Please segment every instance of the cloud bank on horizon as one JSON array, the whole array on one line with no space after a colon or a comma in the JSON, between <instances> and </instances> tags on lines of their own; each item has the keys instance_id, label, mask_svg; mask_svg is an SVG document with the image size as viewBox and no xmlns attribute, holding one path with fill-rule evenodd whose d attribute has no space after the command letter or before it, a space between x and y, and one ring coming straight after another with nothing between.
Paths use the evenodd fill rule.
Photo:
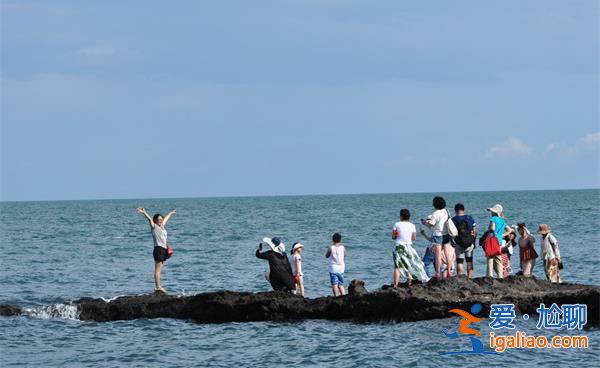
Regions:
<instances>
[{"instance_id":1,"label":"cloud bank on horizon","mask_svg":"<svg viewBox=\"0 0 600 368\"><path fill-rule=\"evenodd\" d=\"M24 200L302 194L593 188L600 187L599 46L597 2L528 1L515 3L466 1L417 3L346 1L179 2L175 5L140 1L84 3L73 1L38 2L5 0L1 4L2 23L0 200Z\"/></svg>"}]
</instances>

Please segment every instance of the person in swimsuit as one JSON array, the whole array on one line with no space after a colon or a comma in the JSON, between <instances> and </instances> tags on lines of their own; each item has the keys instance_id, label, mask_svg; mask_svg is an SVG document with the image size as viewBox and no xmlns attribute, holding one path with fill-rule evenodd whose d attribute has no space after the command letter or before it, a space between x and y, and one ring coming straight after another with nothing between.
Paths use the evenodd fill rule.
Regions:
<instances>
[{"instance_id":1,"label":"person in swimsuit","mask_svg":"<svg viewBox=\"0 0 600 368\"><path fill-rule=\"evenodd\" d=\"M157 213L151 218L146 211L144 207L140 207L136 210L145 217L150 226L154 244L153 255L155 263L154 272L155 292L160 293L166 293L165 289L161 287L160 281L161 273L164 263L170 256L167 252L167 232L165 227L171 216L175 214L176 210L173 210L163 217L161 214Z\"/></svg>"}]
</instances>

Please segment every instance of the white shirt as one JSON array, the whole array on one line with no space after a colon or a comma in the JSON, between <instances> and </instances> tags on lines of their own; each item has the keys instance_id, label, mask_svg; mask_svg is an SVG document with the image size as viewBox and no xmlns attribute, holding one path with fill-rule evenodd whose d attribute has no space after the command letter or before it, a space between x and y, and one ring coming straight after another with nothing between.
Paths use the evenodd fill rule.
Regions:
<instances>
[{"instance_id":1,"label":"white shirt","mask_svg":"<svg viewBox=\"0 0 600 368\"><path fill-rule=\"evenodd\" d=\"M552 244L557 244L557 239L553 235L549 233L549 234L542 238L541 246L542 250L542 258L546 260L550 260L554 258L560 259L560 253L557 248L553 248Z\"/></svg>"},{"instance_id":2,"label":"white shirt","mask_svg":"<svg viewBox=\"0 0 600 368\"><path fill-rule=\"evenodd\" d=\"M167 232L165 228L157 225L154 225L153 230L152 228L152 233L154 244L154 246L158 246L166 249L167 247Z\"/></svg>"},{"instance_id":3,"label":"white shirt","mask_svg":"<svg viewBox=\"0 0 600 368\"><path fill-rule=\"evenodd\" d=\"M440 210L437 210L433 212L430 219L428 220L431 225L433 225L432 230L432 236L442 236L448 234L446 223L449 217L448 212L445 208Z\"/></svg>"},{"instance_id":4,"label":"white shirt","mask_svg":"<svg viewBox=\"0 0 600 368\"><path fill-rule=\"evenodd\" d=\"M394 231L397 231L398 235L395 240L395 244L412 245L412 234L416 232L416 228L414 224L407 221L400 221L396 222L393 228Z\"/></svg>"},{"instance_id":5,"label":"white shirt","mask_svg":"<svg viewBox=\"0 0 600 368\"><path fill-rule=\"evenodd\" d=\"M329 261L328 272L333 273L344 273L345 269L344 257L345 255L345 250L344 246L340 244L340 245L336 246L332 245L330 247L330 251L331 253L329 257Z\"/></svg>"},{"instance_id":6,"label":"white shirt","mask_svg":"<svg viewBox=\"0 0 600 368\"><path fill-rule=\"evenodd\" d=\"M292 259L290 263L291 264L292 272L293 275L297 275L298 274L302 276L303 275L302 271L302 267L301 262L302 258L300 254L296 253L292 255ZM299 266L297 269L296 264L296 260L299 260L300 262Z\"/></svg>"}]
</instances>

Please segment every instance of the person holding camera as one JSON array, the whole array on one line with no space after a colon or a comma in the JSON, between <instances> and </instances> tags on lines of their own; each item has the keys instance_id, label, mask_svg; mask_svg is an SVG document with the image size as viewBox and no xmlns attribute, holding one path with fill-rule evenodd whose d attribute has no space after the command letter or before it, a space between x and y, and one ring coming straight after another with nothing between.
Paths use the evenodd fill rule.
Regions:
<instances>
[{"instance_id":1,"label":"person holding camera","mask_svg":"<svg viewBox=\"0 0 600 368\"><path fill-rule=\"evenodd\" d=\"M256 250L256 257L262 259L268 260L269 264L269 272L268 279L274 291L281 291L290 292L295 289L295 285L291 266L287 256L285 253L285 246L278 237L271 238L265 237ZM263 242L269 246L270 250L262 252L263 246Z\"/></svg>"}]
</instances>

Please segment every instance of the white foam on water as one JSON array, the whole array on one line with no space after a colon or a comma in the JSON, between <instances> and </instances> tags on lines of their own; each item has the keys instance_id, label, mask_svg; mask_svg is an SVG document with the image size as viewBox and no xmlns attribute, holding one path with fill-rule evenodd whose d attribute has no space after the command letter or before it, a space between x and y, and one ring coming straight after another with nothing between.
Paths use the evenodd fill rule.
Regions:
<instances>
[{"instance_id":1,"label":"white foam on water","mask_svg":"<svg viewBox=\"0 0 600 368\"><path fill-rule=\"evenodd\" d=\"M104 302L108 303L113 301L117 299L118 298L123 297L128 295L119 295L114 297L108 298L100 297Z\"/></svg>"},{"instance_id":2,"label":"white foam on water","mask_svg":"<svg viewBox=\"0 0 600 368\"><path fill-rule=\"evenodd\" d=\"M43 318L60 318L74 320L79 320L80 312L77 305L71 304L64 304L60 303L62 304L57 304L43 307L25 308L24 307L22 315L27 315L32 317Z\"/></svg>"}]
</instances>

